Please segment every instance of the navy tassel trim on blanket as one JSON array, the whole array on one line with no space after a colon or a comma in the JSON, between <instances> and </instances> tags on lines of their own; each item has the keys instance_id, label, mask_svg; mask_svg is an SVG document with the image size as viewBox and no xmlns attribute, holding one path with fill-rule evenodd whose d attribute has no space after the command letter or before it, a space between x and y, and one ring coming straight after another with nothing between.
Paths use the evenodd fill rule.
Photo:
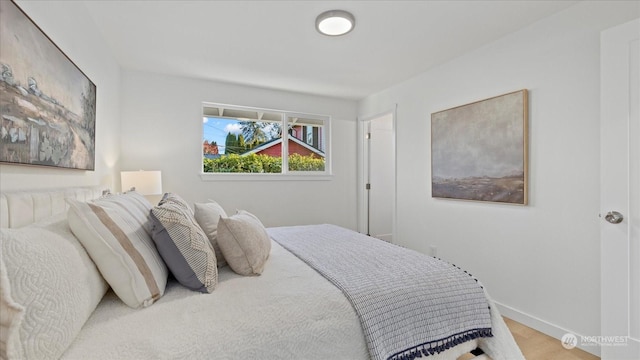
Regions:
<instances>
[{"instance_id":1,"label":"navy tassel trim on blanket","mask_svg":"<svg viewBox=\"0 0 640 360\"><path fill-rule=\"evenodd\" d=\"M475 329L456 334L443 339L421 344L392 355L386 360L413 360L416 358L426 357L432 355L440 353L462 343L483 337L491 337L493 336L491 328L485 328L483 329Z\"/></svg>"}]
</instances>

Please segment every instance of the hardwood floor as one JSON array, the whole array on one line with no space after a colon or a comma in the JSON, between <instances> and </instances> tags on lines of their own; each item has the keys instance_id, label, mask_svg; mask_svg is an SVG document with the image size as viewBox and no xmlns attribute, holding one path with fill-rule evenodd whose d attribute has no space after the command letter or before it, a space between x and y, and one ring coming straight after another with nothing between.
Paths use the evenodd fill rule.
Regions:
<instances>
[{"instance_id":1,"label":"hardwood floor","mask_svg":"<svg viewBox=\"0 0 640 360\"><path fill-rule=\"evenodd\" d=\"M565 349L558 340L510 319L504 318L506 323L509 328L522 352L527 360L596 360L600 358L587 352L577 348L569 350Z\"/></svg>"},{"instance_id":2,"label":"hardwood floor","mask_svg":"<svg viewBox=\"0 0 640 360\"><path fill-rule=\"evenodd\" d=\"M504 318L506 323L509 328L522 352L527 360L596 360L601 358L577 348L570 350L565 349L558 340L510 319ZM466 360L474 357L470 355L464 355L457 360Z\"/></svg>"}]
</instances>

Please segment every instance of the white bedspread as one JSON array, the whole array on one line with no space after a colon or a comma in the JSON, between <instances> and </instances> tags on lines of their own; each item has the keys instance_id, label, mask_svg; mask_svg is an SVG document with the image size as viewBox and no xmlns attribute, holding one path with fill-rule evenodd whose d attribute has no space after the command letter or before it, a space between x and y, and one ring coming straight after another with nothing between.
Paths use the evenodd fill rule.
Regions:
<instances>
[{"instance_id":1,"label":"white bedspread","mask_svg":"<svg viewBox=\"0 0 640 360\"><path fill-rule=\"evenodd\" d=\"M65 353L62 359L292 359L368 359L369 356L360 324L356 314L348 301L338 289L292 254L274 242L269 260L262 275L257 277L243 277L232 273L228 267L220 269L219 284L213 294L203 294L191 291L170 280L164 296L151 307L137 310L129 308L109 291L75 341ZM482 346L495 360L522 358L504 324L495 310L493 316L495 336ZM430 359L454 359L476 347L478 343L474 341L460 345Z\"/></svg>"},{"instance_id":2,"label":"white bedspread","mask_svg":"<svg viewBox=\"0 0 640 360\"><path fill-rule=\"evenodd\" d=\"M170 281L164 296L151 307L136 310L128 307L109 291L74 342L64 355L62 359L202 359L235 359L300 358L300 354L305 354L304 358L330 359L339 354L345 359L366 359L368 355L357 317L349 303L339 290L287 251L273 243L271 256L262 275L258 277L245 277L234 274L228 267L220 269L219 284L212 294L204 294L188 290L174 281Z\"/></svg>"}]
</instances>

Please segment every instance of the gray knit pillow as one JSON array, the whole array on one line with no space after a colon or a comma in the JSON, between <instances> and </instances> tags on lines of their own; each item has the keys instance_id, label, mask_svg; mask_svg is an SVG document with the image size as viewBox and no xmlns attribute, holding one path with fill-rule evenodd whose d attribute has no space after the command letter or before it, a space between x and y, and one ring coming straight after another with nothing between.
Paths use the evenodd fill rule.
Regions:
<instances>
[{"instance_id":1,"label":"gray knit pillow","mask_svg":"<svg viewBox=\"0 0 640 360\"><path fill-rule=\"evenodd\" d=\"M182 207L187 210L192 214L193 214L193 210L189 207L188 203L181 197L178 195L174 193L165 193L160 201L158 205L161 206L167 203L173 203Z\"/></svg>"},{"instance_id":2,"label":"gray knit pillow","mask_svg":"<svg viewBox=\"0 0 640 360\"><path fill-rule=\"evenodd\" d=\"M207 237L196 221L189 209L172 202L166 202L163 204L155 207L151 210L152 230L152 238L161 256L176 279L187 288L205 293L211 293L217 284L218 276L215 254Z\"/></svg>"}]
</instances>

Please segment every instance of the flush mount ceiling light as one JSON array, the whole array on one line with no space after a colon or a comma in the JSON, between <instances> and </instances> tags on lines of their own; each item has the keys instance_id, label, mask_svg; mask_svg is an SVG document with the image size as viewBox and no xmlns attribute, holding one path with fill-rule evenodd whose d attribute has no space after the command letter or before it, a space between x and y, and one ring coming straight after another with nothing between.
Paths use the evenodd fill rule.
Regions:
<instances>
[{"instance_id":1,"label":"flush mount ceiling light","mask_svg":"<svg viewBox=\"0 0 640 360\"><path fill-rule=\"evenodd\" d=\"M316 19L316 29L321 33L328 36L338 36L346 34L355 28L355 18L351 13L341 10L331 10L321 13Z\"/></svg>"}]
</instances>

